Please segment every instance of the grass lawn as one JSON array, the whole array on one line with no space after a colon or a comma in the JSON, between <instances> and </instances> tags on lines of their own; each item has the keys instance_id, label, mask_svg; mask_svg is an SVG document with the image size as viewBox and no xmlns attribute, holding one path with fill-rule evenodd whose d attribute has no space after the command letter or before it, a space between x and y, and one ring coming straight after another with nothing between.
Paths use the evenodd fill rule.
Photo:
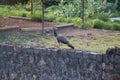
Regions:
<instances>
[{"instance_id":1,"label":"grass lawn","mask_svg":"<svg viewBox=\"0 0 120 80\"><path fill-rule=\"evenodd\" d=\"M120 32L118 32L114 34L104 35L96 34L92 35L94 34L90 35L86 35L72 36L73 37L69 36L68 36L64 34L69 40L74 47L75 45L75 49L86 50L100 52L105 53L106 49L109 48L117 46L120 47L120 36L119 38ZM41 34L36 33L20 32L0 32L0 42L9 42L20 44L35 45L35 46L38 45L44 47L52 48L54 47L58 47L57 41L56 41L55 37L51 34L39 35ZM63 48L69 49L69 47L67 47L67 46L63 44L62 47Z\"/></svg>"}]
</instances>

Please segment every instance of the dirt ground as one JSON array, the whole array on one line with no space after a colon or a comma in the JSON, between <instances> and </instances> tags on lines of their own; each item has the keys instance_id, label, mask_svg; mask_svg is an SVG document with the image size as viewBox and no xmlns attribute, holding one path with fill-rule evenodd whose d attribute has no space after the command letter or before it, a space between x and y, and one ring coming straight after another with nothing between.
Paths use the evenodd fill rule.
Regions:
<instances>
[{"instance_id":1,"label":"dirt ground","mask_svg":"<svg viewBox=\"0 0 120 80\"><path fill-rule=\"evenodd\" d=\"M42 25L40 22L32 20L25 20L21 19L9 18L0 18L0 27L11 26L16 25L20 27L21 28L35 27L40 27L41 29ZM44 25L46 27L52 27L53 25L53 23L49 22L45 22Z\"/></svg>"},{"instance_id":2,"label":"dirt ground","mask_svg":"<svg viewBox=\"0 0 120 80\"><path fill-rule=\"evenodd\" d=\"M105 35L111 35L120 34L116 31L113 31L115 32L111 31L107 30L108 31L104 30L92 29L85 29L87 30L80 29L76 27L67 27L69 28L64 28L59 30L58 32L61 34L64 34L68 36L77 36L75 37L82 35L90 35L94 34ZM27 20L20 19L10 18L0 18L0 27L11 26L16 25L20 27L21 28L34 28L32 27L37 28L35 27L40 28L42 27L42 23L38 22L39 21ZM53 27L53 22L45 22L44 24L46 29L48 27Z\"/></svg>"}]
</instances>

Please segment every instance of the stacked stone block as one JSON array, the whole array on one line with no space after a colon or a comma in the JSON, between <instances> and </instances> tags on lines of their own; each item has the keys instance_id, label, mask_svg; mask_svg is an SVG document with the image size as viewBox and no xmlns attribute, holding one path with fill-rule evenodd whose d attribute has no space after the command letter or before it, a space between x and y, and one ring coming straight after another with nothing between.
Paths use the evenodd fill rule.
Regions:
<instances>
[{"instance_id":1,"label":"stacked stone block","mask_svg":"<svg viewBox=\"0 0 120 80\"><path fill-rule=\"evenodd\" d=\"M103 78L106 80L110 80L112 74L112 77L117 76L118 79L120 75L119 65L120 67L119 57L117 56L115 56L111 58L106 55L103 56L101 53L91 52L90 51L74 50L56 49L44 48L37 46L32 46L5 44L0 44L0 80L102 80L103 72L103 60L105 64L104 74L105 72L106 77ZM111 65L112 67L108 68L109 65ZM115 63L116 64L118 65L116 67ZM113 65L115 65L114 68ZM117 79L112 79L115 80Z\"/></svg>"}]
</instances>

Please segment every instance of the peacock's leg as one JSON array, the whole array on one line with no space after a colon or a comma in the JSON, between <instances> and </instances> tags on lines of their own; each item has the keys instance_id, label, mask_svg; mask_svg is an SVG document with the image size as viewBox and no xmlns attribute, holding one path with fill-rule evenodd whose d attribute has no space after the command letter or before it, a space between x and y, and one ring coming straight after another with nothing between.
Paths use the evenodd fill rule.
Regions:
<instances>
[{"instance_id":1,"label":"peacock's leg","mask_svg":"<svg viewBox=\"0 0 120 80\"><path fill-rule=\"evenodd\" d=\"M60 44L60 50L61 48L61 42Z\"/></svg>"},{"instance_id":2,"label":"peacock's leg","mask_svg":"<svg viewBox=\"0 0 120 80\"><path fill-rule=\"evenodd\" d=\"M59 46L60 49L60 42L58 42Z\"/></svg>"}]
</instances>

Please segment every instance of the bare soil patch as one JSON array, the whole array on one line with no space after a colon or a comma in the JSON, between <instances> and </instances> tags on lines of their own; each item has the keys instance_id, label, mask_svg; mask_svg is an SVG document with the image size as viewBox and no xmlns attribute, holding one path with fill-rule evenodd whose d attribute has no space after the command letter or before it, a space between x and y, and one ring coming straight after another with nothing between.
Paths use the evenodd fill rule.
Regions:
<instances>
[{"instance_id":1,"label":"bare soil patch","mask_svg":"<svg viewBox=\"0 0 120 80\"><path fill-rule=\"evenodd\" d=\"M30 28L32 27L37 28L35 27L40 28L42 27L42 23L37 21L31 20L15 19L11 18L0 18L0 27L11 26L16 25L20 27L21 28ZM46 27L52 27L53 25L53 23L51 22L45 22L44 25Z\"/></svg>"}]
</instances>

